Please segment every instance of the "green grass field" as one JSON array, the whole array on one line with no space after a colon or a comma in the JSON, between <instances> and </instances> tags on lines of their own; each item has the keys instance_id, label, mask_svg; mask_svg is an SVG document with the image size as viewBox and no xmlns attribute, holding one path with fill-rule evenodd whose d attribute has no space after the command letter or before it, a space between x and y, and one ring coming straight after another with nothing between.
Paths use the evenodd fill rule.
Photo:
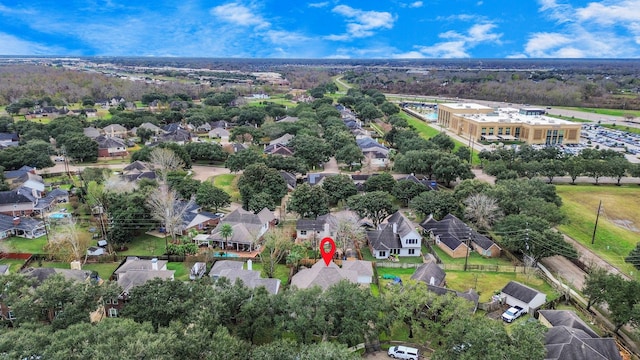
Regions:
<instances>
[{"instance_id":1,"label":"green grass field","mask_svg":"<svg viewBox=\"0 0 640 360\"><path fill-rule=\"evenodd\" d=\"M9 272L12 273L17 273L25 262L24 260L14 259L0 259L0 265L8 265L9 267Z\"/></svg>"},{"instance_id":2,"label":"green grass field","mask_svg":"<svg viewBox=\"0 0 640 360\"><path fill-rule=\"evenodd\" d=\"M108 280L112 274L117 268L120 264L116 262L110 263L94 263L84 264L82 267L83 270L93 271L97 272L101 279ZM35 261L30 264L31 268L32 267L56 268L61 269L70 269L70 264L65 262L59 262L47 261L39 262Z\"/></svg>"},{"instance_id":3,"label":"green grass field","mask_svg":"<svg viewBox=\"0 0 640 360\"><path fill-rule=\"evenodd\" d=\"M213 182L215 186L220 188L226 192L231 196L231 201L236 202L240 200L240 195L237 186L237 180L238 176L234 174L224 174L213 177Z\"/></svg>"},{"instance_id":4,"label":"green grass field","mask_svg":"<svg viewBox=\"0 0 640 360\"><path fill-rule=\"evenodd\" d=\"M118 255L129 256L148 256L161 255L165 253L165 239L146 234L144 234L133 239L131 242L126 245L128 249L122 252L118 252L117 251ZM172 239L168 238L168 242Z\"/></svg>"},{"instance_id":5,"label":"green grass field","mask_svg":"<svg viewBox=\"0 0 640 360\"><path fill-rule=\"evenodd\" d=\"M187 263L183 262L169 262L167 265L167 270L173 270L175 271L174 278L175 280L184 281L188 281L189 279L190 272L190 268Z\"/></svg>"},{"instance_id":6,"label":"green grass field","mask_svg":"<svg viewBox=\"0 0 640 360\"><path fill-rule=\"evenodd\" d=\"M623 117L628 114L633 115L636 117L640 117L640 111L636 110L609 109L599 108L572 107L559 107L559 108L571 110L598 114L612 116L616 116Z\"/></svg>"},{"instance_id":7,"label":"green grass field","mask_svg":"<svg viewBox=\"0 0 640 360\"><path fill-rule=\"evenodd\" d=\"M45 253L43 249L47 241L46 236L42 236L34 239L29 239L18 237L11 237L0 241L0 248L4 248L6 252L27 253L36 254L40 254Z\"/></svg>"},{"instance_id":8,"label":"green grass field","mask_svg":"<svg viewBox=\"0 0 640 360\"><path fill-rule=\"evenodd\" d=\"M585 123L589 123L593 121L567 116L555 115L547 114L546 116L559 119L566 120L572 122Z\"/></svg>"},{"instance_id":9,"label":"green grass field","mask_svg":"<svg viewBox=\"0 0 640 360\"><path fill-rule=\"evenodd\" d=\"M448 288L460 291L466 291L472 288L480 295L480 302L487 302L491 300L491 296L498 292L510 281L514 280L536 289L546 294L548 301L557 297L558 295L552 287L542 279L533 275L510 273L486 272L447 271L446 282Z\"/></svg>"},{"instance_id":10,"label":"green grass field","mask_svg":"<svg viewBox=\"0 0 640 360\"><path fill-rule=\"evenodd\" d=\"M514 265L506 258L501 257L495 258L485 257L481 255L474 251L469 252L468 265L489 265L510 266ZM437 246L433 246L433 248L443 263L448 264L464 265L465 261L465 258L453 258L451 257Z\"/></svg>"},{"instance_id":11,"label":"green grass field","mask_svg":"<svg viewBox=\"0 0 640 360\"><path fill-rule=\"evenodd\" d=\"M279 279L281 282L281 287L287 286L289 278L289 267L286 267L288 266L282 264L278 264L275 269L274 278ZM258 271L262 273L262 263L257 262L253 262L252 266L253 270ZM246 263L244 267L246 268Z\"/></svg>"},{"instance_id":12,"label":"green grass field","mask_svg":"<svg viewBox=\"0 0 640 360\"><path fill-rule=\"evenodd\" d=\"M563 203L562 210L568 217L568 223L558 226L559 230L591 249L603 258L624 272L640 279L638 272L633 266L623 261L639 240L640 224L640 207L636 204L640 203L640 187L633 185L626 186L602 185L563 185L556 187L558 194L562 197ZM595 239L595 244L591 244L597 209L600 200L602 200L602 208Z\"/></svg>"},{"instance_id":13,"label":"green grass field","mask_svg":"<svg viewBox=\"0 0 640 360\"><path fill-rule=\"evenodd\" d=\"M639 128L631 127L624 125L603 124L602 124L599 125L601 126L610 129L626 132L638 134L640 134L640 130Z\"/></svg>"}]
</instances>

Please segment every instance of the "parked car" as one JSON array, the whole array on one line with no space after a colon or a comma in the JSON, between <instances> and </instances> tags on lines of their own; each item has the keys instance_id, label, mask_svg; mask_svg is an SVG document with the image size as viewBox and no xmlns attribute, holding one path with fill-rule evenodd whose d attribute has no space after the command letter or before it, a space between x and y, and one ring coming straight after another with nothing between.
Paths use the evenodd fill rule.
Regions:
<instances>
[{"instance_id":1,"label":"parked car","mask_svg":"<svg viewBox=\"0 0 640 360\"><path fill-rule=\"evenodd\" d=\"M510 323L526 313L526 311L521 307L517 306L513 306L506 311L502 314L502 319L506 322Z\"/></svg>"},{"instance_id":2,"label":"parked car","mask_svg":"<svg viewBox=\"0 0 640 360\"><path fill-rule=\"evenodd\" d=\"M388 356L399 359L406 359L417 360L419 357L419 350L415 348L403 346L394 346L389 348L388 352Z\"/></svg>"}]
</instances>

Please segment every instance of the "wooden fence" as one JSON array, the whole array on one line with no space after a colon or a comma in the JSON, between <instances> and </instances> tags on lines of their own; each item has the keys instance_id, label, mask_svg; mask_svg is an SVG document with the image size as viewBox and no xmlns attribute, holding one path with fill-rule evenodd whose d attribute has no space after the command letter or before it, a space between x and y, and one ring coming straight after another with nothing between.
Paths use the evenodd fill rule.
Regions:
<instances>
[{"instance_id":1,"label":"wooden fence","mask_svg":"<svg viewBox=\"0 0 640 360\"><path fill-rule=\"evenodd\" d=\"M524 266L506 265L488 265L468 264L466 267L466 271L491 272L518 273L526 273L528 269ZM463 264L438 264L444 270L465 271L465 267ZM536 271L533 269L529 268L528 271Z\"/></svg>"}]
</instances>

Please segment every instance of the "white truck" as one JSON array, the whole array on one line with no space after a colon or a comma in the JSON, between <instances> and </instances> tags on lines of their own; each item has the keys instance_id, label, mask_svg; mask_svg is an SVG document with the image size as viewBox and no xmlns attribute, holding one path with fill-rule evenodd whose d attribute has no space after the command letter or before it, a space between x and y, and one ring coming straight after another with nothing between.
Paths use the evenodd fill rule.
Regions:
<instances>
[{"instance_id":1,"label":"white truck","mask_svg":"<svg viewBox=\"0 0 640 360\"><path fill-rule=\"evenodd\" d=\"M522 307L516 306L512 306L514 307L511 307L506 311L502 314L502 318L505 322L510 323L517 319L518 318L522 315L526 313L526 312Z\"/></svg>"},{"instance_id":2,"label":"white truck","mask_svg":"<svg viewBox=\"0 0 640 360\"><path fill-rule=\"evenodd\" d=\"M388 351L388 355L392 358L403 359L418 360L419 356L419 350L415 348L403 346L391 346Z\"/></svg>"}]
</instances>

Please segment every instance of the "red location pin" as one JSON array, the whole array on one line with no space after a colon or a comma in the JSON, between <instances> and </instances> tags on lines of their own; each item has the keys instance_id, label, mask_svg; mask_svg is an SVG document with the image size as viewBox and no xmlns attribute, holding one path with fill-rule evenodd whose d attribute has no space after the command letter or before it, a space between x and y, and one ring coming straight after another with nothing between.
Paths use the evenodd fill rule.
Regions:
<instances>
[{"instance_id":1,"label":"red location pin","mask_svg":"<svg viewBox=\"0 0 640 360\"><path fill-rule=\"evenodd\" d=\"M335 243L333 239L329 237L326 237L321 240L320 245L320 252L326 265L327 266L328 266L332 259L334 254L335 254L336 248ZM327 250L325 245L327 245L327 244L331 247Z\"/></svg>"}]
</instances>

